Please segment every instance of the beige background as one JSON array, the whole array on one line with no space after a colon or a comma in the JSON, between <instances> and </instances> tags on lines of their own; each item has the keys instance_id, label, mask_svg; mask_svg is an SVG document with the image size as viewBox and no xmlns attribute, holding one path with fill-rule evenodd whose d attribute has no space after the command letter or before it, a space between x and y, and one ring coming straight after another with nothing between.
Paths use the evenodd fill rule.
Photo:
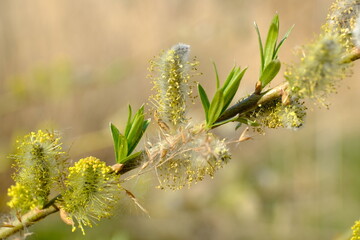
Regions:
<instances>
[{"instance_id":1,"label":"beige background","mask_svg":"<svg viewBox=\"0 0 360 240\"><path fill-rule=\"evenodd\" d=\"M113 153L108 125L110 121L121 127L126 120L127 103L136 108L148 100L152 87L147 76L148 61L161 51L179 42L191 44L192 53L200 62L199 70L204 75L193 78L212 93L215 80L211 63L214 59L223 80L234 63L249 67L238 92L237 99L251 92L258 76L259 60L257 37L252 23L256 20L264 36L273 14L279 13L282 34L295 23L295 28L280 53L281 61L287 63L295 61L294 50L312 39L319 31L332 1L326 0L142 0L112 0L44 1L1 0L0 8L0 212L8 212L6 190L12 184L10 162L6 155L13 153L13 144L16 137L38 129L56 129L62 132L65 147L70 149L71 158L75 161L82 157L92 155L113 164ZM360 138L358 96L360 89L358 63L355 63L353 77L341 82L338 93L330 98L330 111L311 105L305 126L298 131L270 130L263 136L257 136L252 141L232 146L233 160L212 179L207 179L188 190L176 192L157 190L155 176L144 176L126 185L152 214L150 220L125 197L115 217L88 231L85 238L78 232L71 235L71 229L60 221L56 214L32 229L36 233L31 239L110 239L311 239L333 239L347 230L360 215L360 162ZM234 126L230 125L216 131L219 135L233 139L239 138L240 131L234 132ZM203 118L198 101L189 113L195 121ZM152 139L155 129L153 124L147 136ZM281 82L281 73L276 81Z\"/></svg>"}]
</instances>

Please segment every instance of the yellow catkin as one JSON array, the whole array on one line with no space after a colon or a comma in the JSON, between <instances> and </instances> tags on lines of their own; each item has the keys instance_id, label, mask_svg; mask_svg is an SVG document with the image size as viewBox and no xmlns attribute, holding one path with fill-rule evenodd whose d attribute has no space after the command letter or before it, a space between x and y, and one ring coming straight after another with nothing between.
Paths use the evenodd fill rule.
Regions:
<instances>
[{"instance_id":1,"label":"yellow catkin","mask_svg":"<svg viewBox=\"0 0 360 240\"><path fill-rule=\"evenodd\" d=\"M69 174L65 182L66 190L60 203L62 209L74 223L73 230L76 230L75 222L77 222L79 227L85 235L84 226L92 227L93 223L97 220L112 216L112 211L120 195L121 190L120 181L120 176L114 173L110 167L106 165L106 163L94 157L88 157L79 160L74 166L69 168Z\"/></svg>"},{"instance_id":2,"label":"yellow catkin","mask_svg":"<svg viewBox=\"0 0 360 240\"><path fill-rule=\"evenodd\" d=\"M360 220L358 221L356 221L354 225L352 227L352 238L349 240L360 240Z\"/></svg>"},{"instance_id":3,"label":"yellow catkin","mask_svg":"<svg viewBox=\"0 0 360 240\"><path fill-rule=\"evenodd\" d=\"M11 157L13 157L15 161L14 167L16 171L13 176L16 183L13 187L9 189L9 196L12 198L8 204L10 207L15 208L18 212L23 213L36 207L41 208L48 200L50 190L57 186L62 175L66 161L66 154L62 151L60 139L56 133L46 132L39 130L39 131L31 133L16 141L16 145L17 153ZM19 203L21 198L23 202Z\"/></svg>"}]
</instances>

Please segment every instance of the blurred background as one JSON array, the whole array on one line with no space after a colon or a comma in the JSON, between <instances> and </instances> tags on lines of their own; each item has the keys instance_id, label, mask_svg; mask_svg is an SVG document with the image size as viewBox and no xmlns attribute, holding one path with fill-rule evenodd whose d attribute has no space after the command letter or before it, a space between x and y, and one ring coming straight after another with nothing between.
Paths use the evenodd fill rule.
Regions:
<instances>
[{"instance_id":1,"label":"blurred background","mask_svg":"<svg viewBox=\"0 0 360 240\"><path fill-rule=\"evenodd\" d=\"M283 35L294 23L296 27L280 53L281 61L287 63L295 62L294 49L310 41L319 31L332 1L328 0L146 0L112 0L44 1L0 0L0 213L7 213L7 189L12 183L11 161L7 156L14 152L14 139L37 129L55 129L62 133L64 145L73 161L91 155L113 164L114 160L111 136L108 127L110 121L122 129L126 121L128 103L137 108L147 101L152 87L147 76L148 61L160 52L179 42L191 45L192 53L200 62L199 72L204 75L193 77L213 94L215 80L211 61L215 60L221 78L224 79L234 64L250 67L242 82L237 98L252 92L258 75L259 57L257 37L252 23L256 20L264 36L276 11L280 17L280 31ZM253 140L232 146L233 160L211 179L206 179L191 188L175 192L156 189L156 178L152 175L141 177L125 184L151 214L151 220L125 197L119 204L119 210L112 219L100 222L98 226L88 229L84 237L79 230L71 234L71 227L64 224L56 213L29 229L35 233L28 239L108 239L119 240L142 239L250 239L298 240L335 239L348 230L360 216L360 116L358 96L360 90L359 63L355 63L353 76L341 82L338 94L331 96L329 110L311 105L305 126L297 131L281 130L268 130L265 135L257 135ZM234 124L217 129L217 135L236 140L242 131L234 131ZM198 98L189 113L195 121L201 121L202 114ZM151 140L157 134L153 124L146 137Z\"/></svg>"}]
</instances>

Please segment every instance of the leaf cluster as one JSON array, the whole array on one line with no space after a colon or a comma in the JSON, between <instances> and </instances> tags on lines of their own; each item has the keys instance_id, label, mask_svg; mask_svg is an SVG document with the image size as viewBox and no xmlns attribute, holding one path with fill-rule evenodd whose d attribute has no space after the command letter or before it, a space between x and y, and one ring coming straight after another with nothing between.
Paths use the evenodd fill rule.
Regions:
<instances>
[{"instance_id":1,"label":"leaf cluster","mask_svg":"<svg viewBox=\"0 0 360 240\"><path fill-rule=\"evenodd\" d=\"M272 20L268 32L266 40L265 45L263 45L260 32L258 27L256 23L254 23L256 31L257 32L260 51L261 64L259 81L261 85L260 90L270 83L275 77L278 73L281 67L281 64L278 58L279 49L288 37L292 30L294 26L291 27L280 41L278 44L279 30L279 18L277 13Z\"/></svg>"},{"instance_id":2,"label":"leaf cluster","mask_svg":"<svg viewBox=\"0 0 360 240\"><path fill-rule=\"evenodd\" d=\"M141 106L139 110L135 114L132 118L132 109L129 104L129 108L128 119L126 125L124 135L119 130L114 124L110 123L110 128L112 135L114 144L115 158L116 162L122 164L139 156L143 152L141 151L137 152L132 154L132 153L142 137L150 122L150 119L145 119L144 114L144 106Z\"/></svg>"},{"instance_id":3,"label":"leaf cluster","mask_svg":"<svg viewBox=\"0 0 360 240\"><path fill-rule=\"evenodd\" d=\"M208 97L203 87L198 83L198 90L201 101L205 112L206 126L207 130L219 125L225 124L223 122L219 123L216 123L216 120L223 114L230 104L234 97L239 87L241 81L247 69L247 68L242 69L239 67L233 67L233 68L224 83L222 87L220 87L220 82L216 66L214 63L215 74L216 72L216 78L217 88L213 98L210 102Z\"/></svg>"}]
</instances>

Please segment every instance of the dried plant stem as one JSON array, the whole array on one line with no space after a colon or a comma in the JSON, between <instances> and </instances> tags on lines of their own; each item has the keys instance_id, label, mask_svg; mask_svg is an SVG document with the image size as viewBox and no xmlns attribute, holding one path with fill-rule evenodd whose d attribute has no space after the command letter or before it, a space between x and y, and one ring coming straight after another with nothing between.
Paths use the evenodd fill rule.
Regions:
<instances>
[{"instance_id":1,"label":"dried plant stem","mask_svg":"<svg viewBox=\"0 0 360 240\"><path fill-rule=\"evenodd\" d=\"M0 239L4 239L14 234L19 231L32 225L51 214L55 213L59 210L58 208L54 206L50 206L50 207L43 209L35 209L30 211L21 217L21 219L17 219L10 223L7 223L6 226L0 228Z\"/></svg>"}]
</instances>

